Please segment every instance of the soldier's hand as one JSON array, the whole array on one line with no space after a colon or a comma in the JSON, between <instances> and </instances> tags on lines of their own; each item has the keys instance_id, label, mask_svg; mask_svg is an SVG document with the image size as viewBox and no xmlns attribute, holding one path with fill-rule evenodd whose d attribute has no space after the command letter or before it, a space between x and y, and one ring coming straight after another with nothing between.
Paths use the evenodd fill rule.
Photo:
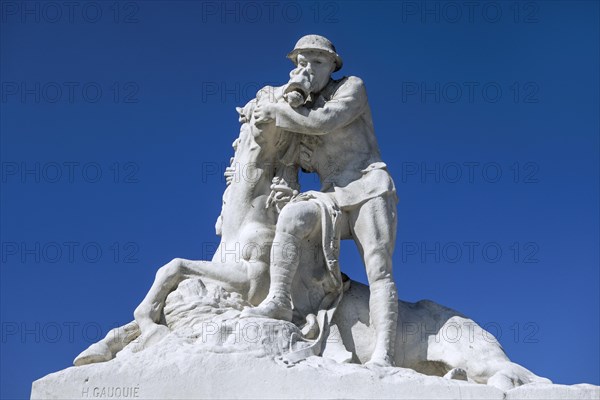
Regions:
<instances>
[{"instance_id":1,"label":"soldier's hand","mask_svg":"<svg viewBox=\"0 0 600 400\"><path fill-rule=\"evenodd\" d=\"M266 207L275 206L278 212L288 203L296 196L298 195L298 191L293 189L286 185L277 184L273 184L271 187L271 191L269 196L266 202Z\"/></svg>"},{"instance_id":2,"label":"soldier's hand","mask_svg":"<svg viewBox=\"0 0 600 400\"><path fill-rule=\"evenodd\" d=\"M262 124L270 122L275 120L276 114L276 103L266 102L257 104L255 108L253 113L254 119L255 124Z\"/></svg>"}]
</instances>

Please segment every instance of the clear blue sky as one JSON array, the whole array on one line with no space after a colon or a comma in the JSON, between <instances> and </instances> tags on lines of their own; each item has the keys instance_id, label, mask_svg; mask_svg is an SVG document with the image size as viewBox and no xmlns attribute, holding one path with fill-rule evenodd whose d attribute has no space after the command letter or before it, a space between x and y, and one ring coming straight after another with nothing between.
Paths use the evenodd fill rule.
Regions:
<instances>
[{"instance_id":1,"label":"clear blue sky","mask_svg":"<svg viewBox=\"0 0 600 400\"><path fill-rule=\"evenodd\" d=\"M182 1L78 2L74 9L60 3L1 1L1 244L1 398L27 398L32 380L69 366L74 357L107 330L131 320L133 310L150 286L157 268L175 257L208 259L217 240L213 229L225 185L219 174L233 152L230 146L239 129L234 107L245 104L262 85L285 83L292 64L284 57L301 35L321 33L333 41L346 64L337 75L358 75L365 81L382 154L397 184L399 224L394 266L400 297L407 300L431 299L465 313L497 335L511 359L558 383L600 383L599 370L599 7L596 1L486 2L470 8L461 2L415 2L234 3ZM342 269L353 278L363 282L367 279L352 242L343 245ZM316 177L305 176L305 188L317 188Z\"/></svg>"}]
</instances>

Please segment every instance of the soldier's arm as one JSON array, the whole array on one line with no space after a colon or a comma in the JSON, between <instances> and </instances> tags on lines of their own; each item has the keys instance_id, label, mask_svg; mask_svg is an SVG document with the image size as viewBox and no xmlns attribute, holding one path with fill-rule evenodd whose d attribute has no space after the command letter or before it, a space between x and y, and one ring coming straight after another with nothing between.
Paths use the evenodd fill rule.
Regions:
<instances>
[{"instance_id":1,"label":"soldier's arm","mask_svg":"<svg viewBox=\"0 0 600 400\"><path fill-rule=\"evenodd\" d=\"M361 79L356 77L349 77L347 81L340 87L336 93L323 107L313 110L303 107L293 108L285 103L279 103L277 109L275 121L277 127L281 128L287 131L296 132L311 135L322 135L338 129L347 125L360 116L364 108L367 104L367 97L365 88Z\"/></svg>"}]
</instances>

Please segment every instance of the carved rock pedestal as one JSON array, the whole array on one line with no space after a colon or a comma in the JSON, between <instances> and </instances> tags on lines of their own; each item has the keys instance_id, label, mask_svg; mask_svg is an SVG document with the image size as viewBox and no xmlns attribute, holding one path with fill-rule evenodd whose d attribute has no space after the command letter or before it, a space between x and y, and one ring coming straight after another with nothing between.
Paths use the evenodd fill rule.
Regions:
<instances>
[{"instance_id":1,"label":"carved rock pedestal","mask_svg":"<svg viewBox=\"0 0 600 400\"><path fill-rule=\"evenodd\" d=\"M576 385L572 386L536 384L525 385L505 392L490 386L423 375L409 369L400 368L371 370L357 364L339 364L332 360L314 357L291 367L280 364L269 358L258 358L245 354L198 353L188 347L165 340L152 351L145 351L124 360L118 358L105 363L71 368L49 375L33 383L32 399L85 399L90 398L135 399L262 398L283 398L411 399L599 399L600 389L591 385Z\"/></svg>"},{"instance_id":2,"label":"carved rock pedestal","mask_svg":"<svg viewBox=\"0 0 600 400\"><path fill-rule=\"evenodd\" d=\"M124 399L273 398L426 399L600 399L600 388L590 385L565 386L542 383L531 383L506 391L493 386L465 381L462 373L451 374L455 379L426 375L407 368L366 367L357 363L361 347L369 348L368 339L359 336L369 336L367 307L361 306L369 296L365 285L353 283L337 318L340 329L328 339L324 352L325 357L312 357L291 366L279 357L294 346L302 345L300 329L291 323L261 318L240 319L239 315L246 303L238 296L225 291L215 284L206 284L198 278L182 282L177 290L170 294L165 307L165 321L172 332L157 343L137 352L131 350L137 346L134 341L110 361L70 368L52 374L33 382L31 399ZM406 318L428 318L432 315L446 319L450 310L431 302L409 303L399 302L400 315ZM326 356L338 354L344 340L349 341L349 325L356 336L353 342L342 345L352 353L352 363L340 363Z\"/></svg>"}]
</instances>

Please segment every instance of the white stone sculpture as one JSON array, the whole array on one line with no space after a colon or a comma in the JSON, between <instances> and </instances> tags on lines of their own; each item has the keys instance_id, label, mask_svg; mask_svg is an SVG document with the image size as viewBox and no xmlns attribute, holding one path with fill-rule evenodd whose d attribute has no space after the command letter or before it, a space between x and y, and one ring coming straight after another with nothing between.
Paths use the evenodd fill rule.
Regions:
<instances>
[{"instance_id":1,"label":"white stone sculpture","mask_svg":"<svg viewBox=\"0 0 600 400\"><path fill-rule=\"evenodd\" d=\"M75 366L33 382L32 398L203 398L259 397L426 398L526 398L530 397L597 398L600 390L590 385L571 387L557 385L510 361L495 338L463 314L429 301L410 303L398 301L392 275L392 259L396 230L396 195L394 185L379 154L364 83L357 77L331 78L331 73L342 68L342 60L329 40L315 34L302 37L288 56L295 65L285 86L264 88L245 107L237 109L242 124L227 177L222 210L215 227L222 240L211 262L175 259L159 269L151 289L134 312L135 321L113 330L74 359ZM369 287L347 279L338 265L339 240L353 239L358 247L369 278ZM298 169L318 173L323 189L301 193L297 182ZM254 179L240 179L241 166Z\"/></svg>"}]
</instances>

